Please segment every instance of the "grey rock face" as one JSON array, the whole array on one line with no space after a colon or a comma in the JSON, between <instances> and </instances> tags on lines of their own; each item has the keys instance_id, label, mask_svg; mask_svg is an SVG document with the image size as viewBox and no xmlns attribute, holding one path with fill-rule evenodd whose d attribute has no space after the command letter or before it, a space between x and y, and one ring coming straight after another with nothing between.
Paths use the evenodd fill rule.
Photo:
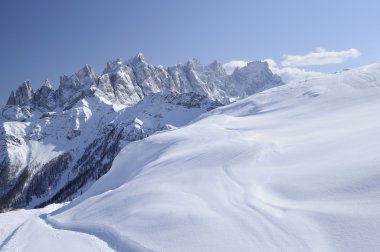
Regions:
<instances>
[{"instance_id":1,"label":"grey rock face","mask_svg":"<svg viewBox=\"0 0 380 252\"><path fill-rule=\"evenodd\" d=\"M7 105L18 105L23 106L28 105L33 97L34 93L29 81L26 81L22 83L22 85L14 92L12 91L10 96L8 99Z\"/></svg>"},{"instance_id":2,"label":"grey rock face","mask_svg":"<svg viewBox=\"0 0 380 252\"><path fill-rule=\"evenodd\" d=\"M90 65L85 65L80 71L75 74L71 76L67 76L65 75L60 78L60 83L59 87L57 91L58 95L57 94L59 105L62 106L66 106L74 103L78 100L85 96L92 94L91 87L96 85L98 81L98 77L95 72Z\"/></svg>"},{"instance_id":3,"label":"grey rock face","mask_svg":"<svg viewBox=\"0 0 380 252\"><path fill-rule=\"evenodd\" d=\"M117 60L113 62L112 61L108 62L106 67L102 75L99 79L98 88L110 99L114 102L118 101L122 104L129 105L135 104L144 97L143 93L141 89L138 85L134 74L132 69L128 66L123 64L121 60Z\"/></svg>"},{"instance_id":4,"label":"grey rock face","mask_svg":"<svg viewBox=\"0 0 380 252\"><path fill-rule=\"evenodd\" d=\"M49 111L53 110L57 107L58 103L57 105L56 93L55 93L49 80L46 80L42 87L35 92L34 97L34 103L40 108L45 109Z\"/></svg>"},{"instance_id":5,"label":"grey rock face","mask_svg":"<svg viewBox=\"0 0 380 252\"><path fill-rule=\"evenodd\" d=\"M248 63L246 67L240 68L235 69L232 76L234 78L234 82L237 88L248 95L250 95L278 85L282 85L282 79L278 76L273 74L270 69L267 62L255 61Z\"/></svg>"}]
</instances>

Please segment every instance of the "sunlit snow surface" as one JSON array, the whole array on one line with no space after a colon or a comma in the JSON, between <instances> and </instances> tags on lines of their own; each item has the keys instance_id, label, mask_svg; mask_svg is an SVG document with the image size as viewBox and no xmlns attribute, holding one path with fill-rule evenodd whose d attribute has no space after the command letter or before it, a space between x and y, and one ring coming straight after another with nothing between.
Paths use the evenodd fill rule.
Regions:
<instances>
[{"instance_id":1,"label":"sunlit snow surface","mask_svg":"<svg viewBox=\"0 0 380 252\"><path fill-rule=\"evenodd\" d=\"M113 251L104 241L94 236L69 230L64 230L56 229L49 225L48 226L44 220L44 216L57 208L61 205L51 205L44 209L32 210L19 210L2 214L0 214L0 251L7 251L11 252L20 251L47 251L58 252L81 251L91 252L102 251Z\"/></svg>"},{"instance_id":2,"label":"sunlit snow surface","mask_svg":"<svg viewBox=\"0 0 380 252\"><path fill-rule=\"evenodd\" d=\"M25 215L25 211L0 214L0 250L41 251L55 251L63 241L78 243L78 251L114 250L123 251L378 251L380 242L380 64L369 66L300 83L292 83L265 91L233 104L210 112L188 126L180 129L157 134L144 140L127 145L117 157L111 170L99 180L81 197L50 214L30 214L23 226L15 221ZM60 242L40 242L55 233L61 236Z\"/></svg>"}]
</instances>

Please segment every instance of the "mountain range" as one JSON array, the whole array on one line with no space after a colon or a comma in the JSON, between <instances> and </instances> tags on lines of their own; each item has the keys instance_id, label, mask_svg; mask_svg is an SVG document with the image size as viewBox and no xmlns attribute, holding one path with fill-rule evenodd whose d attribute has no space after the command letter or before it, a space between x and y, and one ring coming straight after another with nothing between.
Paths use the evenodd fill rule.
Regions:
<instances>
[{"instance_id":1,"label":"mountain range","mask_svg":"<svg viewBox=\"0 0 380 252\"><path fill-rule=\"evenodd\" d=\"M15 91L10 94L6 106L0 110L0 210L5 211L17 208L29 208L40 207L53 202L60 202L74 198L86 191L93 183L109 170L119 151L128 143L142 139L159 131L171 130L185 125L204 113L264 90L284 84L280 77L272 73L266 62L255 61L242 68L238 68L228 75L222 65L216 61L208 65L203 65L194 58L184 64L167 67L150 65L141 53L124 62L120 59L108 62L102 74L98 75L90 65L86 65L76 73L70 76L62 75L58 88L54 89L47 79L39 89L34 90L30 82L26 81Z\"/></svg>"}]
</instances>

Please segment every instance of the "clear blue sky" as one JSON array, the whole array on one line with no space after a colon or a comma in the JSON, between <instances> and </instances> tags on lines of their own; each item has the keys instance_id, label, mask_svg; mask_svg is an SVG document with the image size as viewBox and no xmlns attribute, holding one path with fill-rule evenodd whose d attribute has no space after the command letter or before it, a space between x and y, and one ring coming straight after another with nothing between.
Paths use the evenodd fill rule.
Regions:
<instances>
[{"instance_id":1,"label":"clear blue sky","mask_svg":"<svg viewBox=\"0 0 380 252\"><path fill-rule=\"evenodd\" d=\"M87 63L91 64L99 73L109 59L121 58L125 60L139 52L143 52L150 63L167 66L177 63L183 63L189 58L197 58L204 63L209 63L214 60L225 62L236 59L250 60L271 58L280 63L284 54L304 55L318 47L333 51L340 51L355 48L361 52L361 56L341 64L309 66L305 68L321 71L331 71L358 66L379 61L380 54L380 2L376 1L286 0L262 0L230 1L216 0L212 1L200 0L138 0L134 1L120 0L67 0L63 1L41 0L0 0L0 87L0 103L4 103L10 91L20 85L26 79L30 79L35 90L39 88L44 79L51 79L56 88L60 75L73 73Z\"/></svg>"}]
</instances>

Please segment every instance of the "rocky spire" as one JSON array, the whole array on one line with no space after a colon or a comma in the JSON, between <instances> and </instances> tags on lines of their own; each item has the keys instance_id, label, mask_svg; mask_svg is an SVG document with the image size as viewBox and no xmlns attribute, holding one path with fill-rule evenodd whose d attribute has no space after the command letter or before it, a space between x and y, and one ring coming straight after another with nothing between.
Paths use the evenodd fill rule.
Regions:
<instances>
[{"instance_id":1,"label":"rocky spire","mask_svg":"<svg viewBox=\"0 0 380 252\"><path fill-rule=\"evenodd\" d=\"M98 77L93 69L90 65L86 64L83 68L76 73L70 76L61 76L60 80L60 84L58 90L58 97L60 105L62 106L67 103L72 103L77 100L86 95L91 94L91 87L96 86L98 81Z\"/></svg>"},{"instance_id":2,"label":"rocky spire","mask_svg":"<svg viewBox=\"0 0 380 252\"><path fill-rule=\"evenodd\" d=\"M29 105L34 95L34 93L29 81L30 80L27 80L22 83L22 85L14 92L12 91L8 99L7 105L21 105L19 106Z\"/></svg>"},{"instance_id":3,"label":"rocky spire","mask_svg":"<svg viewBox=\"0 0 380 252\"><path fill-rule=\"evenodd\" d=\"M135 57L135 59L139 61L140 62L146 62L145 57L143 54L144 53L139 52L141 53L138 53Z\"/></svg>"},{"instance_id":4,"label":"rocky spire","mask_svg":"<svg viewBox=\"0 0 380 252\"><path fill-rule=\"evenodd\" d=\"M6 105L16 105L16 99L14 91L12 91L7 101Z\"/></svg>"},{"instance_id":5,"label":"rocky spire","mask_svg":"<svg viewBox=\"0 0 380 252\"><path fill-rule=\"evenodd\" d=\"M267 62L257 61L253 61L248 63L245 67L235 69L231 77L235 79L235 86L242 89L247 95L251 95L255 93L260 92L266 89L270 88L274 86L282 85L283 83L279 76L272 73Z\"/></svg>"},{"instance_id":6,"label":"rocky spire","mask_svg":"<svg viewBox=\"0 0 380 252\"><path fill-rule=\"evenodd\" d=\"M225 73L225 69L223 68L222 64L215 60L216 61L214 61L207 66L211 69L211 70L216 72Z\"/></svg>"},{"instance_id":7,"label":"rocky spire","mask_svg":"<svg viewBox=\"0 0 380 252\"><path fill-rule=\"evenodd\" d=\"M105 74L113 72L116 70L118 70L122 65L123 67L123 61L121 59L117 59L113 61L108 61L105 68L104 69L103 74Z\"/></svg>"},{"instance_id":8,"label":"rocky spire","mask_svg":"<svg viewBox=\"0 0 380 252\"><path fill-rule=\"evenodd\" d=\"M41 87L41 88L36 91L34 95L34 101L36 105L40 108L48 109L49 110L54 109L57 105L56 99L54 93L51 83L49 80L45 80L44 84Z\"/></svg>"},{"instance_id":9,"label":"rocky spire","mask_svg":"<svg viewBox=\"0 0 380 252\"><path fill-rule=\"evenodd\" d=\"M49 80L45 80L44 84L41 86L48 89L52 89L52 86L50 81Z\"/></svg>"},{"instance_id":10,"label":"rocky spire","mask_svg":"<svg viewBox=\"0 0 380 252\"><path fill-rule=\"evenodd\" d=\"M132 66L141 65L148 65L148 63L147 63L144 55L142 54L144 53L138 53L138 54L127 61L127 64Z\"/></svg>"}]
</instances>

